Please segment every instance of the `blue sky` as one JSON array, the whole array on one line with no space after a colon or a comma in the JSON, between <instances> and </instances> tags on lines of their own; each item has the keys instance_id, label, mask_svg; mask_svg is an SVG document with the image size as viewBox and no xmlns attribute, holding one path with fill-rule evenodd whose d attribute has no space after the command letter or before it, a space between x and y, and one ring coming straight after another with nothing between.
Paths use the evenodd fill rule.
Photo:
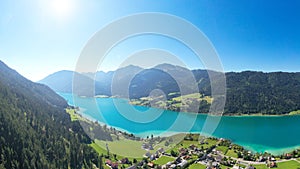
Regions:
<instances>
[{"instance_id":1,"label":"blue sky","mask_svg":"<svg viewBox=\"0 0 300 169\"><path fill-rule=\"evenodd\" d=\"M264 1L254 0L250 1L236 0L226 1L204 0L167 0L163 1L143 0L87 0L9 0L11 1L0 1L0 59L26 77L34 81L39 80L51 73L61 70L73 70L81 51L88 40L98 31L106 25L118 18L142 12L163 12L181 17L197 26L210 40L217 50L225 71L241 71L245 70L272 71L300 72L300 1L295 0L279 1ZM161 48L177 54L192 68L203 68L201 64L192 60L192 53L182 48L179 53L175 52L181 48L177 42L163 38L146 36L134 39L126 45L120 47L118 51L112 52L111 56L102 68L107 71L116 68L117 64L113 66L113 61L134 51L145 48ZM138 40L145 42L140 44Z\"/></svg>"}]
</instances>

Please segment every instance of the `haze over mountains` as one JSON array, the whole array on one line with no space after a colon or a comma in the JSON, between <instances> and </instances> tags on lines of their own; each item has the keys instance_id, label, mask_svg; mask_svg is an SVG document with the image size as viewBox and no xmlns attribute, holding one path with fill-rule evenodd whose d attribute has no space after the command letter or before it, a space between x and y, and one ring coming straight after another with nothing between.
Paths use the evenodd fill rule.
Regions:
<instances>
[{"instance_id":1,"label":"haze over mountains","mask_svg":"<svg viewBox=\"0 0 300 169\"><path fill-rule=\"evenodd\" d=\"M169 94L176 93L180 95L180 84L177 82L183 82L187 90L184 94L191 94L195 91L190 79L192 73L200 93L205 96L211 96L211 89L208 71L199 69L197 70L189 70L185 68L168 64L162 64L149 69L145 69L135 66L129 66L105 73L100 71L95 74L89 73L75 73L76 83L73 91L72 89L74 71L60 71L48 76L39 82L47 85L54 90L58 92L65 92L70 93L75 90L75 94L86 96L104 95L134 99L139 99L143 97L147 97L154 89L160 89L167 97L167 99L173 99ZM285 114L296 110L300 110L300 73L274 72L269 73L250 71L239 72L241 73L230 72L226 73L227 93L226 98L225 114L252 114L256 113L269 114ZM221 74L210 70L209 74L217 79ZM84 85L89 83L89 86Z\"/></svg>"}]
</instances>

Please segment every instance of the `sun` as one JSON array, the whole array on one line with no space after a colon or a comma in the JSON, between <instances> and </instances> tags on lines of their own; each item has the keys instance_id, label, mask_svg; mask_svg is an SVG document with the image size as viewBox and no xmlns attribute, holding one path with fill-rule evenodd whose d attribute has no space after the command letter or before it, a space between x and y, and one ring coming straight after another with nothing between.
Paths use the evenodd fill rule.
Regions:
<instances>
[{"instance_id":1,"label":"sun","mask_svg":"<svg viewBox=\"0 0 300 169\"><path fill-rule=\"evenodd\" d=\"M76 5L74 0L46 0L41 2L43 2L43 9L47 9L43 12L47 12L47 15L53 17L58 20L65 20L72 16L74 12Z\"/></svg>"},{"instance_id":2,"label":"sun","mask_svg":"<svg viewBox=\"0 0 300 169\"><path fill-rule=\"evenodd\" d=\"M51 5L52 5L51 7L53 10L54 13L60 17L66 17L72 13L73 4L72 0L52 0Z\"/></svg>"}]
</instances>

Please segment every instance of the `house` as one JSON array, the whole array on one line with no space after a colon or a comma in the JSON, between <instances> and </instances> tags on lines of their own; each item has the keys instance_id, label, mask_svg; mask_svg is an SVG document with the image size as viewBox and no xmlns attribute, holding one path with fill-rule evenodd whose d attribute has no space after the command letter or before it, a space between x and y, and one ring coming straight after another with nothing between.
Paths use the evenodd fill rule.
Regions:
<instances>
[{"instance_id":1,"label":"house","mask_svg":"<svg viewBox=\"0 0 300 169\"><path fill-rule=\"evenodd\" d=\"M139 162L137 166L141 166L140 167L144 165L145 163L146 162L143 161Z\"/></svg>"},{"instance_id":2,"label":"house","mask_svg":"<svg viewBox=\"0 0 300 169\"><path fill-rule=\"evenodd\" d=\"M151 155L150 158L151 162L152 161L156 159L156 156L155 155Z\"/></svg>"},{"instance_id":3,"label":"house","mask_svg":"<svg viewBox=\"0 0 300 169\"><path fill-rule=\"evenodd\" d=\"M292 158L292 155L288 153L286 155L286 159L288 159Z\"/></svg>"},{"instance_id":4,"label":"house","mask_svg":"<svg viewBox=\"0 0 300 169\"><path fill-rule=\"evenodd\" d=\"M190 155L187 155L183 157L184 160L188 160L192 158Z\"/></svg>"},{"instance_id":5,"label":"house","mask_svg":"<svg viewBox=\"0 0 300 169\"><path fill-rule=\"evenodd\" d=\"M188 150L184 148L182 148L179 150L180 156L183 156L188 154Z\"/></svg>"},{"instance_id":6,"label":"house","mask_svg":"<svg viewBox=\"0 0 300 169\"><path fill-rule=\"evenodd\" d=\"M159 148L158 151L160 153L164 153L165 152L163 148Z\"/></svg>"},{"instance_id":7,"label":"house","mask_svg":"<svg viewBox=\"0 0 300 169\"><path fill-rule=\"evenodd\" d=\"M185 160L181 160L183 161L176 166L178 166L182 168L183 168L189 163Z\"/></svg>"},{"instance_id":8,"label":"house","mask_svg":"<svg viewBox=\"0 0 300 169\"><path fill-rule=\"evenodd\" d=\"M118 164L119 163L115 162L111 164L111 168L114 169L118 169Z\"/></svg>"},{"instance_id":9,"label":"house","mask_svg":"<svg viewBox=\"0 0 300 169\"><path fill-rule=\"evenodd\" d=\"M142 149L149 150L153 150L153 149L152 145L147 143L143 143L141 147Z\"/></svg>"},{"instance_id":10,"label":"house","mask_svg":"<svg viewBox=\"0 0 300 169\"><path fill-rule=\"evenodd\" d=\"M277 167L277 166L276 162L272 161L269 165L270 169L271 168Z\"/></svg>"},{"instance_id":11,"label":"house","mask_svg":"<svg viewBox=\"0 0 300 169\"><path fill-rule=\"evenodd\" d=\"M144 157L149 158L151 157L151 153L148 151L144 156Z\"/></svg>"},{"instance_id":12,"label":"house","mask_svg":"<svg viewBox=\"0 0 300 169\"><path fill-rule=\"evenodd\" d=\"M194 150L197 148L194 144L191 144L189 147L189 149Z\"/></svg>"},{"instance_id":13,"label":"house","mask_svg":"<svg viewBox=\"0 0 300 169\"><path fill-rule=\"evenodd\" d=\"M159 158L159 152L157 150L155 154L154 154L156 158Z\"/></svg>"},{"instance_id":14,"label":"house","mask_svg":"<svg viewBox=\"0 0 300 169\"><path fill-rule=\"evenodd\" d=\"M129 164L129 162L128 158L124 158L121 160L121 164Z\"/></svg>"},{"instance_id":15,"label":"house","mask_svg":"<svg viewBox=\"0 0 300 169\"><path fill-rule=\"evenodd\" d=\"M177 157L175 160L175 162L180 163L181 163L182 160L181 157Z\"/></svg>"},{"instance_id":16,"label":"house","mask_svg":"<svg viewBox=\"0 0 300 169\"><path fill-rule=\"evenodd\" d=\"M112 164L111 160L109 160L107 159L105 163L106 164L110 166L112 165Z\"/></svg>"},{"instance_id":17,"label":"house","mask_svg":"<svg viewBox=\"0 0 300 169\"><path fill-rule=\"evenodd\" d=\"M212 167L218 167L219 165L219 163L217 162L212 162Z\"/></svg>"},{"instance_id":18,"label":"house","mask_svg":"<svg viewBox=\"0 0 300 169\"><path fill-rule=\"evenodd\" d=\"M258 160L260 162L265 162L267 160L266 157L260 156Z\"/></svg>"},{"instance_id":19,"label":"house","mask_svg":"<svg viewBox=\"0 0 300 169\"><path fill-rule=\"evenodd\" d=\"M149 162L147 165L148 167L153 168L155 164L153 162Z\"/></svg>"},{"instance_id":20,"label":"house","mask_svg":"<svg viewBox=\"0 0 300 169\"><path fill-rule=\"evenodd\" d=\"M176 166L177 165L173 164L169 167L172 169L176 168Z\"/></svg>"}]
</instances>

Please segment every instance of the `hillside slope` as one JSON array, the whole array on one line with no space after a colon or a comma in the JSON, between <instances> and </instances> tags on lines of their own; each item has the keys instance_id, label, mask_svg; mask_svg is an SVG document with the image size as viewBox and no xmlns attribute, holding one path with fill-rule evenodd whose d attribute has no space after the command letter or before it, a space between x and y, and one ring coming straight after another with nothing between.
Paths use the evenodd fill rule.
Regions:
<instances>
[{"instance_id":1,"label":"hillside slope","mask_svg":"<svg viewBox=\"0 0 300 169\"><path fill-rule=\"evenodd\" d=\"M86 144L92 141L84 134L83 130L78 122L71 122L69 115L64 110L67 106L67 102L45 85L34 83L26 79L0 61L0 168L22 168L26 169L33 168L74 168L78 169L87 168L92 168L93 163L98 165L98 155Z\"/></svg>"}]
</instances>

